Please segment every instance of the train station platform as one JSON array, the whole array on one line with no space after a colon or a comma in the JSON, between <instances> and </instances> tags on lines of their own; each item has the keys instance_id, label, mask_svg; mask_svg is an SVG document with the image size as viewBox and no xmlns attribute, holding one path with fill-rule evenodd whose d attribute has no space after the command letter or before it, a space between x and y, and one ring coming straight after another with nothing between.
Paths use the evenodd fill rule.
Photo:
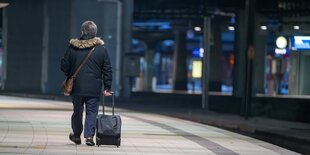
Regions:
<instances>
[{"instance_id":1,"label":"train station platform","mask_svg":"<svg viewBox=\"0 0 310 155\"><path fill-rule=\"evenodd\" d=\"M95 147L86 146L84 142L80 145L75 145L69 141L68 136L70 130L70 121L72 106L70 102L39 99L4 96L0 96L0 154L49 154L54 155L59 154L63 155L76 154L135 155L182 155L231 154L255 154L259 155L263 154L267 155L280 154L299 154L293 151L256 139L212 126L182 119L185 115L178 114L179 118L168 116L156 111L151 112L139 110L131 110L127 108L116 108L117 114L121 115L123 121L122 134L122 142L120 147L112 146L105 146ZM207 118L232 122L238 118L230 117L231 121L225 119L223 115L210 114ZM276 122L270 122L270 126ZM107 107L107 111L112 110ZM259 119L256 124L259 125Z\"/></svg>"}]
</instances>

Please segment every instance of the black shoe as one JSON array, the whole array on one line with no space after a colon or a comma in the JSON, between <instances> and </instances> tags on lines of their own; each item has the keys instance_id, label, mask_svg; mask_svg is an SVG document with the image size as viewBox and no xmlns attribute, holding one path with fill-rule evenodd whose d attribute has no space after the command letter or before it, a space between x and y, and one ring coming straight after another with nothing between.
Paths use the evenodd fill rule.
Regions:
<instances>
[{"instance_id":1,"label":"black shoe","mask_svg":"<svg viewBox=\"0 0 310 155\"><path fill-rule=\"evenodd\" d=\"M79 138L74 137L74 134L70 133L69 135L69 139L76 144L79 145L81 144L81 139Z\"/></svg>"},{"instance_id":2,"label":"black shoe","mask_svg":"<svg viewBox=\"0 0 310 155\"><path fill-rule=\"evenodd\" d=\"M93 140L93 137L87 137L86 140L86 145L90 146L94 146L95 144Z\"/></svg>"}]
</instances>

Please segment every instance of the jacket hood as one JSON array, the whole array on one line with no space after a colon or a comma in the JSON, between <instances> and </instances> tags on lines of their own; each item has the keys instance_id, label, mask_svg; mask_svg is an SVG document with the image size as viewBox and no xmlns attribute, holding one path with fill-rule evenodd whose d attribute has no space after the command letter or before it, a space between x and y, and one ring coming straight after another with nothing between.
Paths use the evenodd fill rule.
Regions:
<instances>
[{"instance_id":1,"label":"jacket hood","mask_svg":"<svg viewBox=\"0 0 310 155\"><path fill-rule=\"evenodd\" d=\"M70 40L70 45L72 45L72 46L77 48L82 49L93 47L97 45L103 45L104 43L104 41L98 37L96 37L89 39L85 40L73 39Z\"/></svg>"}]
</instances>

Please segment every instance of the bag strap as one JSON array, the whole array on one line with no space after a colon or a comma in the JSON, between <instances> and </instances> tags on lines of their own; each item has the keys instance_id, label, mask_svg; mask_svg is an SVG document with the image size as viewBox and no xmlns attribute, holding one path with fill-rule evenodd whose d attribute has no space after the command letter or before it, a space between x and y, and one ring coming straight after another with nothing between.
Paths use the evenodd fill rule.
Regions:
<instances>
[{"instance_id":1,"label":"bag strap","mask_svg":"<svg viewBox=\"0 0 310 155\"><path fill-rule=\"evenodd\" d=\"M86 63L88 59L94 50L96 48L94 47L88 52L87 57L86 55L82 62L72 76L73 77L75 78L80 71L81 69Z\"/></svg>"}]
</instances>

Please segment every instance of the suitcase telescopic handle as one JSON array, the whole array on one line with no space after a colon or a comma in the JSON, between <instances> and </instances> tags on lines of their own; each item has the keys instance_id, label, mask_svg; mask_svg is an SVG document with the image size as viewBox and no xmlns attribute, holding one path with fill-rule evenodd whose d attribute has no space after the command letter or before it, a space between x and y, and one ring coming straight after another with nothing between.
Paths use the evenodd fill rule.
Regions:
<instances>
[{"instance_id":1,"label":"suitcase telescopic handle","mask_svg":"<svg viewBox=\"0 0 310 155\"><path fill-rule=\"evenodd\" d=\"M114 99L114 94L116 94L112 91L109 92L112 94L112 114L114 117L114 108L115 104Z\"/></svg>"},{"instance_id":2,"label":"suitcase telescopic handle","mask_svg":"<svg viewBox=\"0 0 310 155\"><path fill-rule=\"evenodd\" d=\"M112 114L114 117L114 109L115 105L114 96L115 93L112 91L109 92L112 94ZM102 112L103 116L105 112L105 107L104 109L105 105L104 102L104 98L101 99L102 103L102 110L103 114Z\"/></svg>"}]
</instances>

